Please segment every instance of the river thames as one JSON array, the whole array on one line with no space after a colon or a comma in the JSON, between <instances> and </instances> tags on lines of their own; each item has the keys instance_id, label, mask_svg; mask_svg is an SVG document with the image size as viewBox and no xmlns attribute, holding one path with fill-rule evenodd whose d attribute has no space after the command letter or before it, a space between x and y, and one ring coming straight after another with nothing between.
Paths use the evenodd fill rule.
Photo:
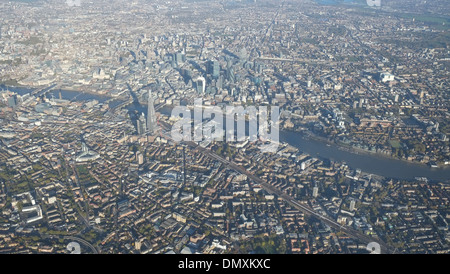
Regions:
<instances>
[{"instance_id":1,"label":"river thames","mask_svg":"<svg viewBox=\"0 0 450 274\"><path fill-rule=\"evenodd\" d=\"M354 169L359 169L366 173L374 174L390 178L405 179L410 180L419 177L425 177L433 181L450 182L450 167L432 168L426 165L399 160L371 153L363 153L351 152L342 148L336 144L328 144L324 142L307 137L307 135L297 132L280 131L280 141L285 142L314 157L322 159L328 159L333 161L344 162L350 167ZM53 96L58 99L60 91L62 99L79 101L90 100L96 100L100 103L106 102L110 98L104 96L73 91L57 90L53 90L47 93L47 98ZM31 92L33 89L26 88L8 87L8 89L22 95ZM141 106L131 105L129 110L135 110L146 113L146 106ZM113 100L110 104L111 107L121 102ZM167 108L163 108L164 115L171 111Z\"/></svg>"}]
</instances>

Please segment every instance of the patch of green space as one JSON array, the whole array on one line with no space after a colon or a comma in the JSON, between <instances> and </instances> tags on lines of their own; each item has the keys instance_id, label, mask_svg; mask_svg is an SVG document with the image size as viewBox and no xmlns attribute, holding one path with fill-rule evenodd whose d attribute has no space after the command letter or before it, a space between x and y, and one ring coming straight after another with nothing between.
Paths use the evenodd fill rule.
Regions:
<instances>
[{"instance_id":1,"label":"patch of green space","mask_svg":"<svg viewBox=\"0 0 450 274\"><path fill-rule=\"evenodd\" d=\"M419 21L427 23L436 24L450 24L450 18L446 18L433 15L426 15L406 14L398 14L399 17L409 19L415 19L415 21Z\"/></svg>"},{"instance_id":2,"label":"patch of green space","mask_svg":"<svg viewBox=\"0 0 450 274\"><path fill-rule=\"evenodd\" d=\"M400 141L396 140L389 140L390 145L394 148L401 148L401 146Z\"/></svg>"},{"instance_id":3,"label":"patch of green space","mask_svg":"<svg viewBox=\"0 0 450 274\"><path fill-rule=\"evenodd\" d=\"M243 242L240 247L241 251L248 253L252 251L258 254L285 254L286 250L286 243L284 239L279 237L275 234L271 234L270 236L259 235L255 236L252 240Z\"/></svg>"}]
</instances>

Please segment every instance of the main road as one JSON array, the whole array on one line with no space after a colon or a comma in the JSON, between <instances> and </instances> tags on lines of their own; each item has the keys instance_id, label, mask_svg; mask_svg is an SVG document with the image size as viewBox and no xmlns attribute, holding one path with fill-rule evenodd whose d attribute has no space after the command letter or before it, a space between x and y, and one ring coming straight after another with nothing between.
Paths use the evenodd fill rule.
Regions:
<instances>
[{"instance_id":1,"label":"main road","mask_svg":"<svg viewBox=\"0 0 450 274\"><path fill-rule=\"evenodd\" d=\"M314 216L320 219L325 223L353 237L358 239L367 244L371 242L377 242L380 246L383 253L390 253L390 248L383 242L379 239L373 239L373 238L347 226L344 226L329 218L317 212L308 206L301 204L295 199L279 189L261 179L250 172L244 168L230 161L223 158L210 150L204 148L200 146L193 142L184 142L198 151L212 158L221 162L231 169L232 169L246 176L262 186L265 190L272 194L276 194L276 195L284 200L289 204L305 213L305 214Z\"/></svg>"}]
</instances>

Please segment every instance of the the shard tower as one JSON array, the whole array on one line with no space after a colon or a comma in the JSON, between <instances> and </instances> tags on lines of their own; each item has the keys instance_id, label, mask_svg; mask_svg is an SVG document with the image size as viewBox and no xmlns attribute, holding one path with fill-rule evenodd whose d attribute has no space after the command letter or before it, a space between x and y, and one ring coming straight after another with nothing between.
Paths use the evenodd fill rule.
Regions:
<instances>
[{"instance_id":1,"label":"the shard tower","mask_svg":"<svg viewBox=\"0 0 450 274\"><path fill-rule=\"evenodd\" d=\"M148 101L147 123L147 129L149 134L151 135L155 134L157 130L157 126L156 115L154 107L154 98L153 98L151 90L149 90Z\"/></svg>"}]
</instances>

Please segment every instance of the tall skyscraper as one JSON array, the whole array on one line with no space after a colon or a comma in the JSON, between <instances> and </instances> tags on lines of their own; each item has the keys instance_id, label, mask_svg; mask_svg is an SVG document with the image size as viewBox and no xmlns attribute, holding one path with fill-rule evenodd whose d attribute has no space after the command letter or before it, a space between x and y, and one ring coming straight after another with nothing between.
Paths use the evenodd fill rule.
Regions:
<instances>
[{"instance_id":1,"label":"tall skyscraper","mask_svg":"<svg viewBox=\"0 0 450 274\"><path fill-rule=\"evenodd\" d=\"M220 74L220 65L218 61L210 61L208 65L208 73L215 79L219 78Z\"/></svg>"},{"instance_id":2,"label":"tall skyscraper","mask_svg":"<svg viewBox=\"0 0 450 274\"><path fill-rule=\"evenodd\" d=\"M178 66L179 66L183 63L185 62L185 58L184 54L179 52L179 53L174 54L175 61L177 65Z\"/></svg>"},{"instance_id":3,"label":"tall skyscraper","mask_svg":"<svg viewBox=\"0 0 450 274\"><path fill-rule=\"evenodd\" d=\"M185 148L183 145L183 181L185 188L186 186L186 157Z\"/></svg>"},{"instance_id":4,"label":"tall skyscraper","mask_svg":"<svg viewBox=\"0 0 450 274\"><path fill-rule=\"evenodd\" d=\"M354 211L355 209L355 200L351 200L350 203L350 211Z\"/></svg>"},{"instance_id":5,"label":"tall skyscraper","mask_svg":"<svg viewBox=\"0 0 450 274\"><path fill-rule=\"evenodd\" d=\"M307 88L311 88L312 84L312 77L308 77L307 82Z\"/></svg>"},{"instance_id":6,"label":"tall skyscraper","mask_svg":"<svg viewBox=\"0 0 450 274\"><path fill-rule=\"evenodd\" d=\"M223 88L223 76L219 76L219 77L216 82L216 88L220 90Z\"/></svg>"},{"instance_id":7,"label":"tall skyscraper","mask_svg":"<svg viewBox=\"0 0 450 274\"><path fill-rule=\"evenodd\" d=\"M214 61L213 64L213 72L212 74L213 78L217 79L220 75L220 65L218 61Z\"/></svg>"},{"instance_id":8,"label":"tall skyscraper","mask_svg":"<svg viewBox=\"0 0 450 274\"><path fill-rule=\"evenodd\" d=\"M18 96L14 95L10 97L9 97L7 101L8 101L8 106L12 108L15 108L17 104L17 97Z\"/></svg>"},{"instance_id":9,"label":"tall skyscraper","mask_svg":"<svg viewBox=\"0 0 450 274\"><path fill-rule=\"evenodd\" d=\"M228 60L227 63L227 67L226 74L227 80L233 83L235 82L236 78L234 74L234 70L233 65L231 60Z\"/></svg>"},{"instance_id":10,"label":"tall skyscraper","mask_svg":"<svg viewBox=\"0 0 450 274\"><path fill-rule=\"evenodd\" d=\"M143 112L140 117L137 121L137 127L138 135L142 135L146 134L147 130L147 128L145 116Z\"/></svg>"},{"instance_id":11,"label":"tall skyscraper","mask_svg":"<svg viewBox=\"0 0 450 274\"><path fill-rule=\"evenodd\" d=\"M151 90L149 90L148 103L147 122L147 129L149 134L152 135L156 132L157 128L156 113L155 114L154 103L154 98L153 98Z\"/></svg>"},{"instance_id":12,"label":"tall skyscraper","mask_svg":"<svg viewBox=\"0 0 450 274\"><path fill-rule=\"evenodd\" d=\"M315 199L318 195L318 187L316 186L314 187L313 188L313 196Z\"/></svg>"},{"instance_id":13,"label":"tall skyscraper","mask_svg":"<svg viewBox=\"0 0 450 274\"><path fill-rule=\"evenodd\" d=\"M136 153L136 160L140 166L141 165L144 163L144 158L142 153L138 151Z\"/></svg>"}]
</instances>

